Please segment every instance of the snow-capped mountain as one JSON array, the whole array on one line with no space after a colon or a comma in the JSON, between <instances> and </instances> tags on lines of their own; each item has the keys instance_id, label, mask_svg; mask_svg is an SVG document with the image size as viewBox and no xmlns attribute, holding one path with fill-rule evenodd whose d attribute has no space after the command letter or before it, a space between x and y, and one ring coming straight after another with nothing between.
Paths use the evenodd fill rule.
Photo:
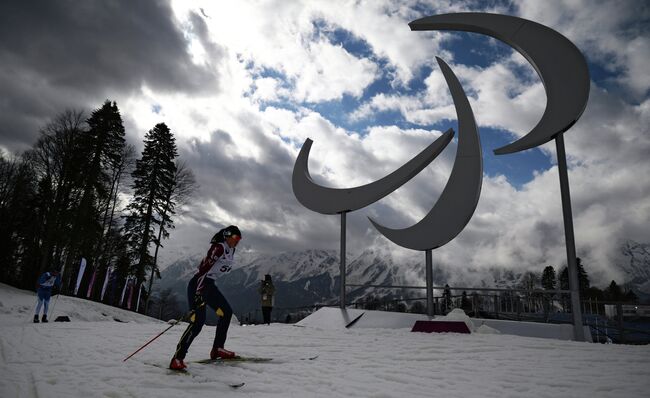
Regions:
<instances>
[{"instance_id":1,"label":"snow-capped mountain","mask_svg":"<svg viewBox=\"0 0 650 398\"><path fill-rule=\"evenodd\" d=\"M275 308L293 308L328 302L337 296L338 282L338 254L321 250L310 250L302 252L289 252L271 256L247 253L237 253L236 260L240 265L234 267L232 271L219 277L219 287L227 297L237 315L253 312L259 308L259 295L257 291L260 282L266 274L271 274L276 288ZM175 262L161 272L162 279L156 283L155 290L161 290L169 288L178 295L181 302L185 304L187 282L196 271L201 258L197 256Z\"/></svg>"},{"instance_id":2,"label":"snow-capped mountain","mask_svg":"<svg viewBox=\"0 0 650 398\"><path fill-rule=\"evenodd\" d=\"M293 308L306 307L318 304L334 304L338 302L340 290L339 261L338 251L316 250L308 250L297 252L288 252L271 255L264 255L244 252L236 254L236 260L239 264L230 273L220 276L218 284L223 293L227 296L237 315L252 313L259 309L259 295L257 291L260 282L266 274L271 274L276 289L274 308ZM374 247L357 255L347 254L346 285L376 285L425 286L424 254L416 252L411 255L397 257L389 250ZM484 270L451 269L434 264L434 285L441 286L448 282L451 286L516 286L523 273L496 269ZM200 255L177 261L161 272L162 279L155 284L155 290L160 291L169 288L178 295L181 304L186 304L186 284L195 272L200 261ZM424 289L402 289L348 286L346 302L354 302L371 295L383 299L425 297Z\"/></svg>"},{"instance_id":3,"label":"snow-capped mountain","mask_svg":"<svg viewBox=\"0 0 650 398\"><path fill-rule=\"evenodd\" d=\"M622 248L623 260L618 263L617 267L625 277L625 283L629 287L633 289L639 298L646 299L650 298L650 244L646 243L640 243L632 241L628 241L623 244Z\"/></svg>"},{"instance_id":4,"label":"snow-capped mountain","mask_svg":"<svg viewBox=\"0 0 650 398\"><path fill-rule=\"evenodd\" d=\"M339 254L336 250L312 250L267 255L250 252L237 252L236 265L231 272L220 277L218 284L238 316L254 312L260 308L258 289L259 283L267 273L272 276L276 291L274 307L280 309L307 307L319 304L334 304L338 302L340 293ZM427 295L424 289L399 289L349 285L383 285L425 287L425 258L422 252L397 252L381 247L376 247L357 254L347 253L346 264L347 302L355 302L373 295L380 299L405 298L423 298ZM433 286L472 287L487 287L508 288L521 287L527 270L515 270L496 267L477 269L437 264L434 258L433 267ZM154 285L157 291L169 288L176 293L181 304L186 305L186 285L196 270L202 256L195 256L178 260L161 272L162 279ZM646 258L647 246L635 247L635 255L629 263L621 267L624 277L620 284L627 283L645 298L643 287L650 286L650 261ZM543 268L533 270L540 276Z\"/></svg>"}]
</instances>

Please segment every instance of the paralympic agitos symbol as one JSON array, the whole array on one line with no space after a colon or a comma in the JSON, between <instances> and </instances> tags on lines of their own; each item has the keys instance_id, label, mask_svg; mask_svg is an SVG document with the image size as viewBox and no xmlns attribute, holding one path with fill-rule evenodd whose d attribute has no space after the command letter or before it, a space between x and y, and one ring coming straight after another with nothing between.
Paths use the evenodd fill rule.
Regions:
<instances>
[{"instance_id":1,"label":"paralympic agitos symbol","mask_svg":"<svg viewBox=\"0 0 650 398\"><path fill-rule=\"evenodd\" d=\"M585 109L589 93L590 80L586 62L579 50L567 39L557 32L543 25L517 17L482 13L456 13L426 17L409 23L411 30L455 30L481 33L499 39L519 51L532 65L538 73L544 85L547 98L546 108L540 121L529 133L516 141L494 151L498 155L513 153L539 146L555 138L570 128L579 118ZM482 180L482 159L478 131L469 102L457 78L445 62L437 58L452 95L458 118L458 147L450 178L439 199L428 214L415 225L402 229L390 229L370 219L379 232L398 245L415 250L431 250L446 244L459 234L471 218L479 199ZM320 186L312 180L308 170L308 159L312 141L308 138L303 145L294 166L292 180L294 193L299 202L311 210L325 214L336 214L356 210L375 202L392 192L412 178L432 161L451 142L454 132L450 129L414 158L386 177L366 185L352 188L338 189Z\"/></svg>"}]
</instances>

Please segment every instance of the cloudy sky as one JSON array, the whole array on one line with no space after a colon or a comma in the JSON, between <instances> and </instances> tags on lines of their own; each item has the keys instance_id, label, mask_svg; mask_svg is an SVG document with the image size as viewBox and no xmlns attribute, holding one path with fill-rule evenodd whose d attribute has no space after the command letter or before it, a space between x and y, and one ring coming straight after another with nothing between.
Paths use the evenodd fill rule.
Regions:
<instances>
[{"instance_id":1,"label":"cloudy sky","mask_svg":"<svg viewBox=\"0 0 650 398\"><path fill-rule=\"evenodd\" d=\"M0 8L0 151L17 154L31 147L39 135L39 128L65 109L91 111L108 99L118 102L129 139L141 151L143 135L157 123L166 122L176 136L180 154L196 174L201 190L179 218L162 254L164 264L184 254L203 253L213 232L222 225L237 224L243 230L245 251L272 252L313 248L338 249L340 217L316 214L299 205L291 190L291 172L299 149L306 138L314 140L309 167L316 182L335 187L351 187L375 181L401 166L450 127L456 128L455 110L434 56L442 57L455 71L469 97L479 127L484 159L484 179L478 208L463 233L433 254L434 262L461 267L505 266L540 270L546 265L560 266L566 262L558 175L554 143L518 154L495 156L492 151L527 133L538 123L547 102L539 76L523 57L501 42L476 34L444 32L410 32L408 22L425 16L456 11L487 11L519 16L550 26L574 42L587 58L591 77L590 99L582 118L565 134L578 254L595 278L617 278L613 265L621 261L619 245L626 240L650 243L650 71L650 6L636 1L308 1L176 1L63 1L3 2ZM457 146L453 142L442 155L410 182L377 203L348 215L348 248L352 253L379 246L398 254L408 254L378 234L367 220L368 215L388 227L403 228L416 223L431 209L449 176Z\"/></svg>"}]
</instances>

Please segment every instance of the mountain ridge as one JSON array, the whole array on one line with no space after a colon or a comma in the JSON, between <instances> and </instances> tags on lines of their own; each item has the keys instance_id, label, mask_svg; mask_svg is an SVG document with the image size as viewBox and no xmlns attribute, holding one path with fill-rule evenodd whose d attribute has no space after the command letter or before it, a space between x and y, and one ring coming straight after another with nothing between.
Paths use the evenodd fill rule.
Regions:
<instances>
[{"instance_id":1,"label":"mountain ridge","mask_svg":"<svg viewBox=\"0 0 650 398\"><path fill-rule=\"evenodd\" d=\"M307 250L269 254L246 252L237 253L236 258L237 265L227 274L220 276L217 281L219 287L228 299L237 315L254 314L260 307L257 287L267 273L272 276L276 290L274 308L279 309L306 307L317 305L334 305L338 303L340 291L339 261L338 250L309 249ZM347 302L355 302L372 296L384 299L425 298L425 273L424 256L419 252L397 256L389 250L377 247L368 249L358 254L347 253L346 283L349 287L346 292ZM434 287L448 284L453 287L510 288L520 287L530 271L494 267L479 269L454 267L434 262L433 273ZM196 271L202 256L197 255L179 259L161 272L162 279L154 285L156 291L170 289L177 294L181 305L186 305L186 284ZM644 297L643 287L649 286L650 274L637 260L633 267L620 267L628 280L634 281L633 287ZM384 287L352 286L348 285L408 286L412 289L400 289ZM541 269L535 272L541 276ZM632 275L625 270L634 271Z\"/></svg>"}]
</instances>

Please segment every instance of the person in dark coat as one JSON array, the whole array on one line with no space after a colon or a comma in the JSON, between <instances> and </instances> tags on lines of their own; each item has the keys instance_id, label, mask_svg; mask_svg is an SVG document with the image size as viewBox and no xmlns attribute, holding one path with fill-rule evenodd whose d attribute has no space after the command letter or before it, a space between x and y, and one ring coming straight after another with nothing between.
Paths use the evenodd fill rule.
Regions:
<instances>
[{"instance_id":1,"label":"person in dark coat","mask_svg":"<svg viewBox=\"0 0 650 398\"><path fill-rule=\"evenodd\" d=\"M38 279L37 286L37 293L38 299L33 322L38 324L39 320L39 313L42 306L43 308L42 322L48 322L47 316L50 298L52 294L53 287L61 288L61 278L59 272L55 270L56 271L47 272L43 273Z\"/></svg>"},{"instance_id":2,"label":"person in dark coat","mask_svg":"<svg viewBox=\"0 0 650 398\"><path fill-rule=\"evenodd\" d=\"M270 324L272 308L273 308L273 298L275 291L274 286L272 282L271 275L265 275L265 279L261 281L258 291L261 297L261 303L263 318L263 323Z\"/></svg>"}]
</instances>

